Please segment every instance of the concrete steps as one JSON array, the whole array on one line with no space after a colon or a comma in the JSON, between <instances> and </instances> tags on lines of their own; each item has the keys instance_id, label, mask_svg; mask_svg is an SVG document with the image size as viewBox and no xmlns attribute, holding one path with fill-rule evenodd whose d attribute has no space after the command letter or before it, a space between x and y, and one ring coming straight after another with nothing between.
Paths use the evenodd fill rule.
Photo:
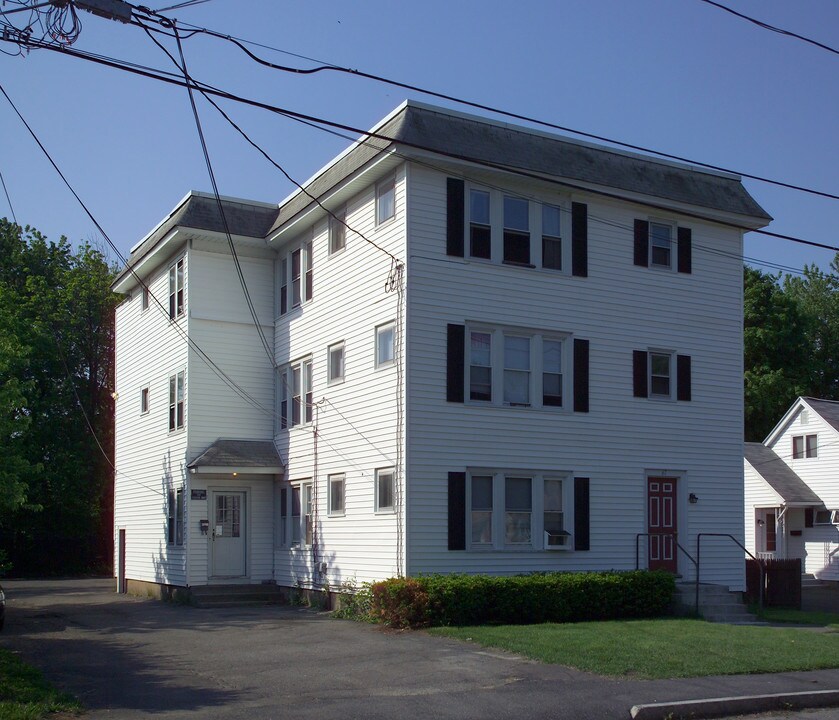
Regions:
<instances>
[{"instance_id":1,"label":"concrete steps","mask_svg":"<svg viewBox=\"0 0 839 720\"><path fill-rule=\"evenodd\" d=\"M190 604L200 608L221 608L276 604L287 604L287 598L285 592L275 585L265 584L254 585L250 584L223 585L194 586L190 588Z\"/></svg>"},{"instance_id":2,"label":"concrete steps","mask_svg":"<svg viewBox=\"0 0 839 720\"><path fill-rule=\"evenodd\" d=\"M742 593L729 591L727 587L699 583L699 613L701 617L710 622L741 625L753 625L764 626L768 624L749 612L742 598ZM677 583L676 600L677 609L683 614L692 613L695 607L695 597L696 587L694 583Z\"/></svg>"}]
</instances>

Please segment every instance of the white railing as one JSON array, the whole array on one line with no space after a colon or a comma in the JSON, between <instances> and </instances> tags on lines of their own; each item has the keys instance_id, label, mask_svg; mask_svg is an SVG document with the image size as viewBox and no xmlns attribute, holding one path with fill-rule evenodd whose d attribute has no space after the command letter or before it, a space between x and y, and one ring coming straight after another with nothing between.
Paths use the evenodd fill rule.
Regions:
<instances>
[{"instance_id":1,"label":"white railing","mask_svg":"<svg viewBox=\"0 0 839 720\"><path fill-rule=\"evenodd\" d=\"M756 554L758 559L763 560L772 560L776 559L776 551L766 551L760 552L759 550Z\"/></svg>"}]
</instances>

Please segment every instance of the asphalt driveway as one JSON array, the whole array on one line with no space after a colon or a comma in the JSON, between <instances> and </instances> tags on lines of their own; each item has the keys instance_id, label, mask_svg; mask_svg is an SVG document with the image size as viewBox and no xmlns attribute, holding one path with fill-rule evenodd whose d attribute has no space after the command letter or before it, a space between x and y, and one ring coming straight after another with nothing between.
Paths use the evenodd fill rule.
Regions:
<instances>
[{"instance_id":1,"label":"asphalt driveway","mask_svg":"<svg viewBox=\"0 0 839 720\"><path fill-rule=\"evenodd\" d=\"M301 719L398 718L402 720L438 718L573 718L579 720L629 717L629 708L635 704L719 696L812 690L839 686L838 671L666 681L645 681L604 678L557 666L543 665L457 641L435 638L420 632L393 632L297 608L200 609L116 595L111 580L4 581L8 598L6 630L0 636L0 647L19 651L25 660L42 669L52 682L76 695L91 712L86 718L198 718L214 720L290 718Z\"/></svg>"}]
</instances>

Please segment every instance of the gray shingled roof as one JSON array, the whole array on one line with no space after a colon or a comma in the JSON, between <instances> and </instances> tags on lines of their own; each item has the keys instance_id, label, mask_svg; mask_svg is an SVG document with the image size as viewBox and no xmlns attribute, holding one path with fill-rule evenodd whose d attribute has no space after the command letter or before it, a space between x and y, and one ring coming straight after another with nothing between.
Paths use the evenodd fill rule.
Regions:
<instances>
[{"instance_id":1,"label":"gray shingled roof","mask_svg":"<svg viewBox=\"0 0 839 720\"><path fill-rule=\"evenodd\" d=\"M188 468L207 467L274 468L283 468L282 462L273 442L268 441L219 439L189 465Z\"/></svg>"},{"instance_id":2,"label":"gray shingled roof","mask_svg":"<svg viewBox=\"0 0 839 720\"><path fill-rule=\"evenodd\" d=\"M839 432L839 402L835 401L825 400L808 397L803 397L807 404L811 407L829 424Z\"/></svg>"},{"instance_id":3,"label":"gray shingled roof","mask_svg":"<svg viewBox=\"0 0 839 720\"><path fill-rule=\"evenodd\" d=\"M783 499L787 503L797 503L817 505L823 505L822 501L814 491L771 449L760 443L744 443L745 458L763 478Z\"/></svg>"},{"instance_id":4,"label":"gray shingled roof","mask_svg":"<svg viewBox=\"0 0 839 720\"><path fill-rule=\"evenodd\" d=\"M540 174L585 182L721 211L767 220L772 219L755 201L736 178L632 155L605 147L598 147L542 133L449 112L441 108L410 103L376 132L395 141L468 160L496 164ZM318 198L393 143L375 139L357 146L326 169L307 186L308 191ZM273 231L311 204L311 199L299 192L281 207Z\"/></svg>"},{"instance_id":5,"label":"gray shingled roof","mask_svg":"<svg viewBox=\"0 0 839 720\"><path fill-rule=\"evenodd\" d=\"M176 227L180 227L224 233L225 228L216 198L193 193L132 252L128 260L128 266L133 266L153 249L157 243ZM263 239L275 221L278 213L278 208L261 203L251 203L223 198L221 202L230 232L234 235ZM129 271L126 266L120 273L114 283L122 279Z\"/></svg>"}]
</instances>

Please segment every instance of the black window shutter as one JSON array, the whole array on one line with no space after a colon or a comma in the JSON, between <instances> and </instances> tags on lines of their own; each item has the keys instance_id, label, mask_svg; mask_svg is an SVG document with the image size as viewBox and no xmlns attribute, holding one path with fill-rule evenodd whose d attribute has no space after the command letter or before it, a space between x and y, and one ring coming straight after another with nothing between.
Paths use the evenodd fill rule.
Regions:
<instances>
[{"instance_id":1,"label":"black window shutter","mask_svg":"<svg viewBox=\"0 0 839 720\"><path fill-rule=\"evenodd\" d=\"M466 550L466 525L465 521L466 507L466 472L448 472L448 550Z\"/></svg>"},{"instance_id":2,"label":"black window shutter","mask_svg":"<svg viewBox=\"0 0 839 720\"><path fill-rule=\"evenodd\" d=\"M648 397L647 366L647 351L633 351L633 395L636 397Z\"/></svg>"},{"instance_id":3,"label":"black window shutter","mask_svg":"<svg viewBox=\"0 0 839 720\"><path fill-rule=\"evenodd\" d=\"M589 412L589 341L584 339L575 339L573 349L573 359L574 365L573 374L573 390L574 394L573 405L574 412Z\"/></svg>"},{"instance_id":4,"label":"black window shutter","mask_svg":"<svg viewBox=\"0 0 839 720\"><path fill-rule=\"evenodd\" d=\"M448 324L447 329L447 402L464 402L465 326L456 324Z\"/></svg>"},{"instance_id":5,"label":"black window shutter","mask_svg":"<svg viewBox=\"0 0 839 720\"><path fill-rule=\"evenodd\" d=\"M587 204L574 202L572 205L572 275L582 277L587 277L587 259L588 223Z\"/></svg>"},{"instance_id":6,"label":"black window shutter","mask_svg":"<svg viewBox=\"0 0 839 720\"><path fill-rule=\"evenodd\" d=\"M465 188L464 181L456 178L447 178L447 255L464 257L464 234Z\"/></svg>"},{"instance_id":7,"label":"black window shutter","mask_svg":"<svg viewBox=\"0 0 839 720\"><path fill-rule=\"evenodd\" d=\"M649 222L635 218L634 225L634 265L647 267L649 264Z\"/></svg>"},{"instance_id":8,"label":"black window shutter","mask_svg":"<svg viewBox=\"0 0 839 720\"><path fill-rule=\"evenodd\" d=\"M574 550L590 550L590 491L589 487L590 483L589 478L583 478L579 477L574 479Z\"/></svg>"},{"instance_id":9,"label":"black window shutter","mask_svg":"<svg viewBox=\"0 0 839 720\"><path fill-rule=\"evenodd\" d=\"M684 355L677 355L677 400L684 401L691 401L691 357Z\"/></svg>"},{"instance_id":10,"label":"black window shutter","mask_svg":"<svg viewBox=\"0 0 839 720\"><path fill-rule=\"evenodd\" d=\"M690 274L692 271L692 230L689 228L679 227L677 232L678 248L678 257L677 266L678 272Z\"/></svg>"},{"instance_id":11,"label":"black window shutter","mask_svg":"<svg viewBox=\"0 0 839 720\"><path fill-rule=\"evenodd\" d=\"M814 525L814 512L813 508L805 508L804 518L805 522L805 528L812 528Z\"/></svg>"},{"instance_id":12,"label":"black window shutter","mask_svg":"<svg viewBox=\"0 0 839 720\"><path fill-rule=\"evenodd\" d=\"M288 495L287 488L281 488L280 493L280 504L281 506L280 511L281 517L285 518L288 512L287 503L287 497Z\"/></svg>"}]
</instances>

